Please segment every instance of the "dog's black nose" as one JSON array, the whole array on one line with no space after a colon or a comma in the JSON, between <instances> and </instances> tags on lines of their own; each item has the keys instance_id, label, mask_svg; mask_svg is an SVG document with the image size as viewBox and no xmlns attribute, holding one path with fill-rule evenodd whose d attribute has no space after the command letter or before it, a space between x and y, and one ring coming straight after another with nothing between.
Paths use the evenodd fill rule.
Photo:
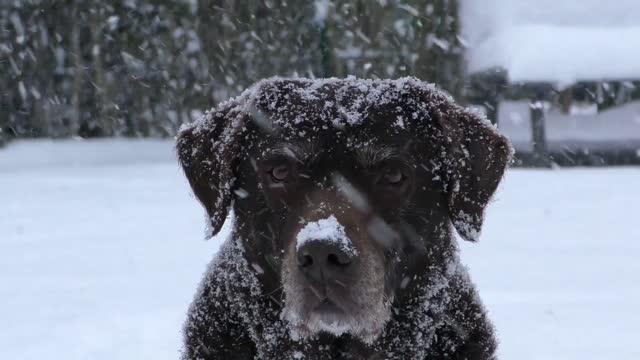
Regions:
<instances>
[{"instance_id":1,"label":"dog's black nose","mask_svg":"<svg viewBox=\"0 0 640 360\"><path fill-rule=\"evenodd\" d=\"M333 280L346 272L353 261L356 253L350 249L344 249L340 243L322 240L312 240L307 242L298 248L297 253L297 263L302 272L310 279L320 282L328 280Z\"/></svg>"}]
</instances>

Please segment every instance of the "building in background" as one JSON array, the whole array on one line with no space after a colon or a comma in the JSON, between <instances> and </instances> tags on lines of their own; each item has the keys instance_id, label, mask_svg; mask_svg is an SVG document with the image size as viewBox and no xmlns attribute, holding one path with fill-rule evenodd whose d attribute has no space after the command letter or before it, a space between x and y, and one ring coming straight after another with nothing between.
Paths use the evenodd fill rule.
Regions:
<instances>
[{"instance_id":1,"label":"building in background","mask_svg":"<svg viewBox=\"0 0 640 360\"><path fill-rule=\"evenodd\" d=\"M466 55L467 70L471 85L469 96L471 101L484 106L489 116L512 140L522 159L543 164L549 160L560 163L598 164L608 162L635 163L640 161L640 51L640 2L633 0L620 0L604 3L597 0L548 0L526 1L500 0L478 1L464 0L461 12L462 33L468 47Z\"/></svg>"}]
</instances>

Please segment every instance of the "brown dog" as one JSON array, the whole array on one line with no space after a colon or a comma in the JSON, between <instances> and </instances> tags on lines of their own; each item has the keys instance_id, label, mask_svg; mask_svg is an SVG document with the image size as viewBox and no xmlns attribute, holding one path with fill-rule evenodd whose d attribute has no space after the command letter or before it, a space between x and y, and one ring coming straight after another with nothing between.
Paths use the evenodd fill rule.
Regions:
<instances>
[{"instance_id":1,"label":"brown dog","mask_svg":"<svg viewBox=\"0 0 640 360\"><path fill-rule=\"evenodd\" d=\"M457 106L451 98L429 85L412 78L396 80L311 80L267 79L211 111L200 121L183 128L176 139L179 158L194 193L207 212L212 235L218 232L231 210L236 214L232 232L208 271L186 319L184 359L494 359L496 343L492 328L464 267L459 264L453 229L465 240L477 241L483 220L483 213L511 158L511 146L483 117Z\"/></svg>"}]
</instances>

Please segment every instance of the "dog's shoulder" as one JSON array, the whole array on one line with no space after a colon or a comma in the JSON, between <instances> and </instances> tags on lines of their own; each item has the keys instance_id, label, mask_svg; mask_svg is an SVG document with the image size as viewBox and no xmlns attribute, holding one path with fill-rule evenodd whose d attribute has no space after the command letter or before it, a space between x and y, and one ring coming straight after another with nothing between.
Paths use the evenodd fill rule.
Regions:
<instances>
[{"instance_id":1,"label":"dog's shoulder","mask_svg":"<svg viewBox=\"0 0 640 360\"><path fill-rule=\"evenodd\" d=\"M242 280L242 260L234 254L237 247L230 238L224 243L216 256L210 263L202 280L198 291L191 305L184 325L185 347L182 359L253 359L255 352L255 346L253 341L244 330L239 317L242 312L239 308L244 304L243 299L248 293L248 289L243 288L246 282ZM239 349L232 353L231 349Z\"/></svg>"},{"instance_id":2,"label":"dog's shoulder","mask_svg":"<svg viewBox=\"0 0 640 360\"><path fill-rule=\"evenodd\" d=\"M264 294L254 271L246 259L241 239L232 237L225 241L214 259L209 265L196 296L192 303L184 327L185 343L185 359L228 359L277 358L278 354L292 353L289 341L288 329L279 317L279 311Z\"/></svg>"}]
</instances>

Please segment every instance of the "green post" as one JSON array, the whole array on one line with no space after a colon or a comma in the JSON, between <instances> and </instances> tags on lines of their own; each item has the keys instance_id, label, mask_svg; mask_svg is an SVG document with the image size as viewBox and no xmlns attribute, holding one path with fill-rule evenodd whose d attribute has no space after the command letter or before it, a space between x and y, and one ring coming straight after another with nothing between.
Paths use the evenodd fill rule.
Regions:
<instances>
[{"instance_id":1,"label":"green post","mask_svg":"<svg viewBox=\"0 0 640 360\"><path fill-rule=\"evenodd\" d=\"M334 76L333 56L329 38L328 33L328 28L326 20L321 24L320 33L320 45L319 43L321 58L322 76L325 78Z\"/></svg>"}]
</instances>

